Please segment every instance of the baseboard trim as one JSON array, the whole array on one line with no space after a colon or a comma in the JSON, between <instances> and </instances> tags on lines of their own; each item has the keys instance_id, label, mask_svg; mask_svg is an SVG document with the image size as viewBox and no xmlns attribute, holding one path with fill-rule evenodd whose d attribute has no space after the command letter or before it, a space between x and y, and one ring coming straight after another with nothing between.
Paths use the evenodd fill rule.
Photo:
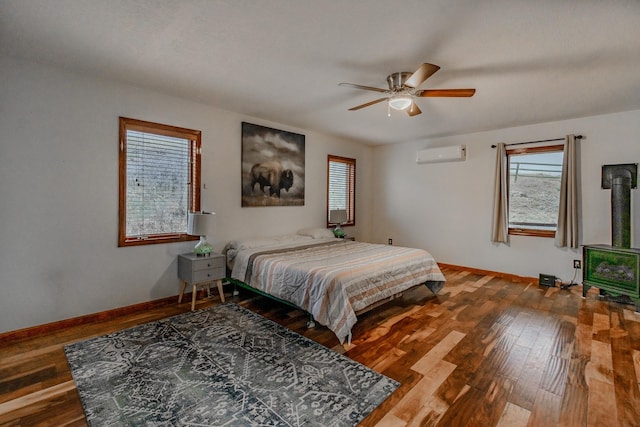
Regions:
<instances>
[{"instance_id":1,"label":"baseboard trim","mask_svg":"<svg viewBox=\"0 0 640 427\"><path fill-rule=\"evenodd\" d=\"M438 265L442 268L452 269L453 270L468 271L474 274L490 275L506 279L514 282L521 283L527 283L531 282L536 283L538 282L538 278L524 276L520 276L512 274L507 273L481 269L438 262Z\"/></svg>"},{"instance_id":2,"label":"baseboard trim","mask_svg":"<svg viewBox=\"0 0 640 427\"><path fill-rule=\"evenodd\" d=\"M7 344L25 339L52 333L65 328L94 323L106 320L110 320L116 317L145 311L170 305L177 304L178 295L168 297L123 307L107 310L100 312L62 320L8 332L0 333L0 345ZM183 301L191 301L191 294L184 293Z\"/></svg>"},{"instance_id":3,"label":"baseboard trim","mask_svg":"<svg viewBox=\"0 0 640 427\"><path fill-rule=\"evenodd\" d=\"M0 345L5 345L17 341L38 336L52 333L58 330L70 327L93 323L115 318L116 317L136 313L177 303L178 295L168 297L156 300L108 310L100 312L39 325L22 329L0 333ZM499 272L474 268L438 262L438 265L442 268L464 271L468 271L474 274L491 275L516 282L528 283L530 282L537 283L539 278L534 278ZM190 301L192 295L185 293L183 297L183 301Z\"/></svg>"}]
</instances>

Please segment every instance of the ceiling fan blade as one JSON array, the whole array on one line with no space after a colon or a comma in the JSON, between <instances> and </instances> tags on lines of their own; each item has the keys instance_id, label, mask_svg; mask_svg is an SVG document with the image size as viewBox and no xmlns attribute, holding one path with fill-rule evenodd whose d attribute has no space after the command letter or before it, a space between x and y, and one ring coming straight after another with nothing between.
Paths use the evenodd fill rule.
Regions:
<instances>
[{"instance_id":1,"label":"ceiling fan blade","mask_svg":"<svg viewBox=\"0 0 640 427\"><path fill-rule=\"evenodd\" d=\"M474 95L476 90L474 89L430 89L424 90L416 91L415 96L422 97L470 97Z\"/></svg>"},{"instance_id":2,"label":"ceiling fan blade","mask_svg":"<svg viewBox=\"0 0 640 427\"><path fill-rule=\"evenodd\" d=\"M339 86L351 87L353 88L367 90L379 92L383 92L381 93L388 92L386 91L388 90L379 88L361 85L348 83L339 83Z\"/></svg>"},{"instance_id":3,"label":"ceiling fan blade","mask_svg":"<svg viewBox=\"0 0 640 427\"><path fill-rule=\"evenodd\" d=\"M433 64L425 63L417 69L404 84L404 85L412 88L416 88L421 84L428 78L440 69L440 67Z\"/></svg>"},{"instance_id":4,"label":"ceiling fan blade","mask_svg":"<svg viewBox=\"0 0 640 427\"><path fill-rule=\"evenodd\" d=\"M376 100L350 108L349 111L354 111L373 105L386 100L389 98L384 97L386 98L380 98Z\"/></svg>"},{"instance_id":5,"label":"ceiling fan blade","mask_svg":"<svg viewBox=\"0 0 640 427\"><path fill-rule=\"evenodd\" d=\"M412 117L422 113L422 112L419 108L415 102L412 102L412 105L406 110L408 114L408 115Z\"/></svg>"}]
</instances>

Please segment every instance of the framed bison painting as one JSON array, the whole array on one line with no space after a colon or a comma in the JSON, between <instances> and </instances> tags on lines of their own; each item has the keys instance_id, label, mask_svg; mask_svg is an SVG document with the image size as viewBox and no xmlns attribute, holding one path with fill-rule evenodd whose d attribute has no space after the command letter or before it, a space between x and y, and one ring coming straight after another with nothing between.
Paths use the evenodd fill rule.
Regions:
<instances>
[{"instance_id":1,"label":"framed bison painting","mask_svg":"<svg viewBox=\"0 0 640 427\"><path fill-rule=\"evenodd\" d=\"M242 207L271 206L304 206L305 174L305 136L294 133L242 122Z\"/></svg>"}]
</instances>

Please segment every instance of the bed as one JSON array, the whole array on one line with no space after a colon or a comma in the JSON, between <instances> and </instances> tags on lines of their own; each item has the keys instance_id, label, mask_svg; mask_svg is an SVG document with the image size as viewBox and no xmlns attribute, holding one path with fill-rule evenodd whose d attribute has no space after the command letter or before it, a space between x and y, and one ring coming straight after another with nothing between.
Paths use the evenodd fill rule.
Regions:
<instances>
[{"instance_id":1,"label":"bed","mask_svg":"<svg viewBox=\"0 0 640 427\"><path fill-rule=\"evenodd\" d=\"M403 292L416 286L425 285L436 295L446 281L433 257L426 250L358 242L334 238L330 230L322 229L301 230L298 234L262 239L248 239L229 242L224 249L232 281L305 310L317 321L333 331L342 344L351 338L351 329L357 321L357 315L398 296Z\"/></svg>"}]
</instances>

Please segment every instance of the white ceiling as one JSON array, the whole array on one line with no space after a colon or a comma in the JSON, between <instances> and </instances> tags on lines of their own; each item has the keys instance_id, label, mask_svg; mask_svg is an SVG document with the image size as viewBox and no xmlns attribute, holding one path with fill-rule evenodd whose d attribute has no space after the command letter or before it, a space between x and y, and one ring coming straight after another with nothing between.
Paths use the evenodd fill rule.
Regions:
<instances>
[{"instance_id":1,"label":"white ceiling","mask_svg":"<svg viewBox=\"0 0 640 427\"><path fill-rule=\"evenodd\" d=\"M346 137L372 144L384 144L640 109L640 0L180 0L0 0L0 54L56 65L181 96L270 121ZM473 98L422 98L417 101L424 114L413 117L396 111L388 118L385 102L352 113L348 108L378 98L381 94L337 86L341 81L385 88L387 74L398 71L414 71L425 61L442 67L419 88L477 88Z\"/></svg>"}]
</instances>

